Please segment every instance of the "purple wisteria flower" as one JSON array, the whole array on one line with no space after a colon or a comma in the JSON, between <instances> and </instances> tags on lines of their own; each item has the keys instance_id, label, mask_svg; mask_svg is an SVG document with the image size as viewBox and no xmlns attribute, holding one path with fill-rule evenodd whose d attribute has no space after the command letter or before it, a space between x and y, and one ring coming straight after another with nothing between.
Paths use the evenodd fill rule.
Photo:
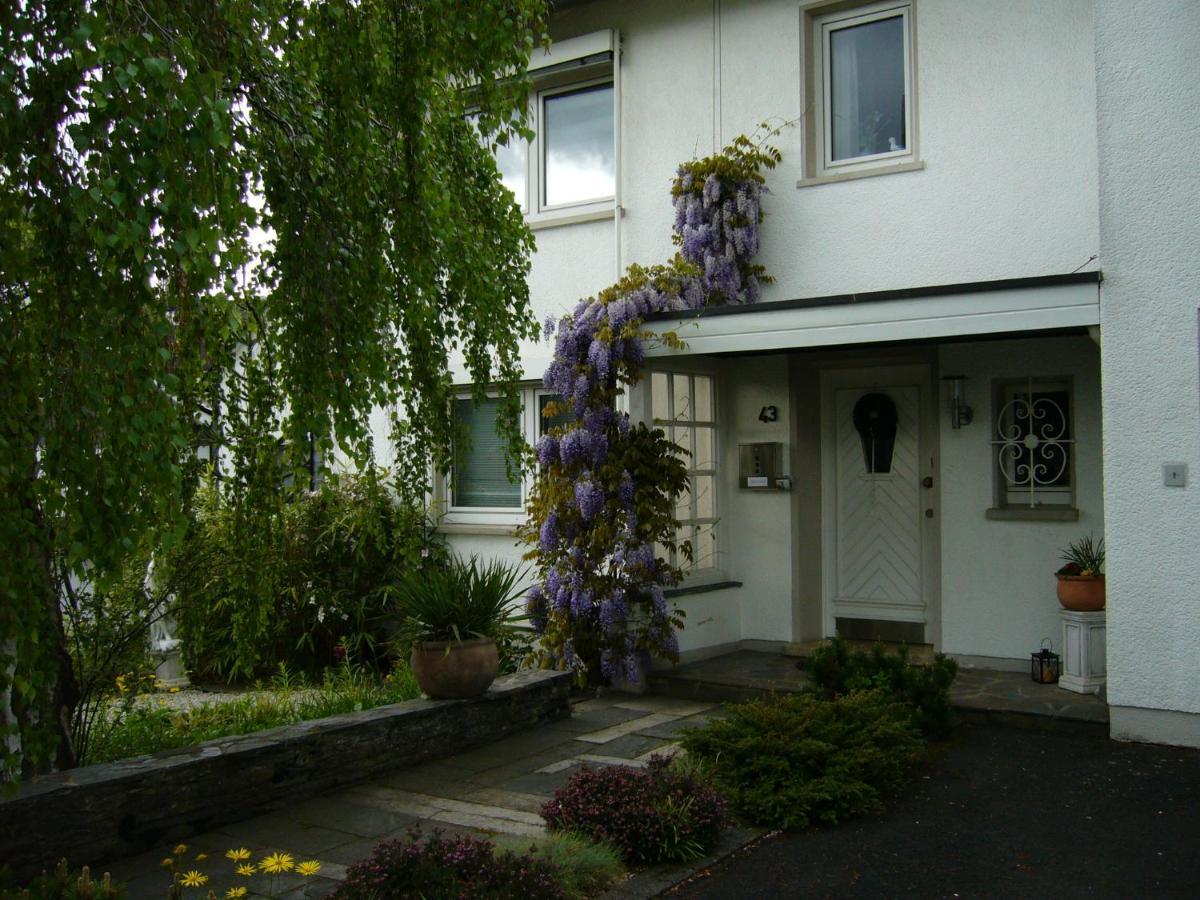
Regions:
<instances>
[{"instance_id":1,"label":"purple wisteria flower","mask_svg":"<svg viewBox=\"0 0 1200 900\"><path fill-rule=\"evenodd\" d=\"M640 522L635 503L654 492L639 493L638 469L613 462L627 458L632 427L628 415L615 412L611 398L636 377L646 361L640 323L653 313L693 311L711 303L753 303L759 298L761 268L752 263L759 250L763 187L755 177L718 176L704 161L680 166L673 190L673 228L681 262L626 282L629 286L579 301L568 315L544 321L543 336L554 340L554 358L542 379L547 390L559 394L574 418L564 433L543 437L535 448L542 476L557 479L553 507L545 512L537 538L543 583L530 591L527 604L535 628L544 634L552 623L561 662L582 670L597 664L604 679L638 681L648 669L648 648L672 657L679 649L663 587L675 577L671 566L657 562L653 537ZM578 658L574 636L586 633L595 652L590 661Z\"/></svg>"},{"instance_id":2,"label":"purple wisteria flower","mask_svg":"<svg viewBox=\"0 0 1200 900\"><path fill-rule=\"evenodd\" d=\"M605 498L603 489L591 480L581 480L575 484L575 496L582 518L586 521L590 521L600 514L604 506Z\"/></svg>"},{"instance_id":3,"label":"purple wisteria flower","mask_svg":"<svg viewBox=\"0 0 1200 900\"><path fill-rule=\"evenodd\" d=\"M559 458L559 442L557 438L552 435L543 435L539 440L537 446L537 456L539 465L544 468L555 464Z\"/></svg>"}]
</instances>

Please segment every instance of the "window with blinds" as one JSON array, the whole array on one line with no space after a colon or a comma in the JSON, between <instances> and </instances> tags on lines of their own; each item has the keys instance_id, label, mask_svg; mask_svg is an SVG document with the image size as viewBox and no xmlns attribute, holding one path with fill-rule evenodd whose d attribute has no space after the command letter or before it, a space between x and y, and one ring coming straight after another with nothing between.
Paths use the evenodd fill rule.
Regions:
<instances>
[{"instance_id":1,"label":"window with blinds","mask_svg":"<svg viewBox=\"0 0 1200 900\"><path fill-rule=\"evenodd\" d=\"M498 399L489 399L479 402L469 399L458 399L455 403L455 417L468 439L455 448L451 486L452 506L459 508L518 509L522 508L522 490L520 481L510 481L506 468L503 443L497 429Z\"/></svg>"}]
</instances>

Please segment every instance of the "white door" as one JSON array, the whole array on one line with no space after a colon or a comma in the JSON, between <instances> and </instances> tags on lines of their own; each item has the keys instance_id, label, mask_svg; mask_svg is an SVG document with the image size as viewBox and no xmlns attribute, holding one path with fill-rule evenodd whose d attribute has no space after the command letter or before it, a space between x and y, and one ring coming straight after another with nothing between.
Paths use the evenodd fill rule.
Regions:
<instances>
[{"instance_id":1,"label":"white door","mask_svg":"<svg viewBox=\"0 0 1200 900\"><path fill-rule=\"evenodd\" d=\"M823 555L825 633L834 634L836 618L880 620L923 624L926 641L934 642L933 617L936 611L934 448L930 374L928 366L905 366L874 369L826 371L822 378L824 548Z\"/></svg>"}]
</instances>

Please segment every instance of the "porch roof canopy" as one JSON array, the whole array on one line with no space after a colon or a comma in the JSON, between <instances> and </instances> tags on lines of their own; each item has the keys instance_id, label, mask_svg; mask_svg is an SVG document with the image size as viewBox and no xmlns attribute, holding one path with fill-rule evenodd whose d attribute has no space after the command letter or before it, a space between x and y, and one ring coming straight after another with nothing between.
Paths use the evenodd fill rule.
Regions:
<instances>
[{"instance_id":1,"label":"porch roof canopy","mask_svg":"<svg viewBox=\"0 0 1200 900\"><path fill-rule=\"evenodd\" d=\"M730 353L933 339L1098 326L1100 271L1085 272L759 303L755 305L712 307L693 312L660 314L649 318L645 327L655 335L673 330L688 346L679 352L654 341L647 348L647 356Z\"/></svg>"}]
</instances>

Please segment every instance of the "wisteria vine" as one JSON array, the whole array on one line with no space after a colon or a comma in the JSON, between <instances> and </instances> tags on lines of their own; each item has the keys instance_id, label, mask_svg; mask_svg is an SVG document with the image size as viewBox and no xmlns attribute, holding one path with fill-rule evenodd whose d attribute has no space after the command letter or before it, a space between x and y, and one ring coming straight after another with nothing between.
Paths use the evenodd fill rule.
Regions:
<instances>
[{"instance_id":1,"label":"wisteria vine","mask_svg":"<svg viewBox=\"0 0 1200 900\"><path fill-rule=\"evenodd\" d=\"M550 664L575 669L591 682L639 681L652 653L676 661L683 612L670 607L663 590L677 583L684 573L659 551L675 552L691 561L690 542L677 543L676 502L690 485L680 449L659 429L636 423L614 409L617 396L640 379L644 361L645 318L660 312L695 310L709 304L754 303L768 275L752 261L759 248L764 171L780 162L780 152L764 142L779 132L766 126L753 137L739 136L718 154L680 164L672 185L675 214L673 240L680 249L668 264L651 267L631 266L618 283L579 303L571 313L545 323L545 337L555 336L555 356L544 377L545 387L561 396L562 411L571 419L542 437L536 447L537 476L530 502L530 518L524 538L536 547L528 554L536 563L540 580L528 593L528 613ZM668 333L659 339L681 347L678 337Z\"/></svg>"}]
</instances>

